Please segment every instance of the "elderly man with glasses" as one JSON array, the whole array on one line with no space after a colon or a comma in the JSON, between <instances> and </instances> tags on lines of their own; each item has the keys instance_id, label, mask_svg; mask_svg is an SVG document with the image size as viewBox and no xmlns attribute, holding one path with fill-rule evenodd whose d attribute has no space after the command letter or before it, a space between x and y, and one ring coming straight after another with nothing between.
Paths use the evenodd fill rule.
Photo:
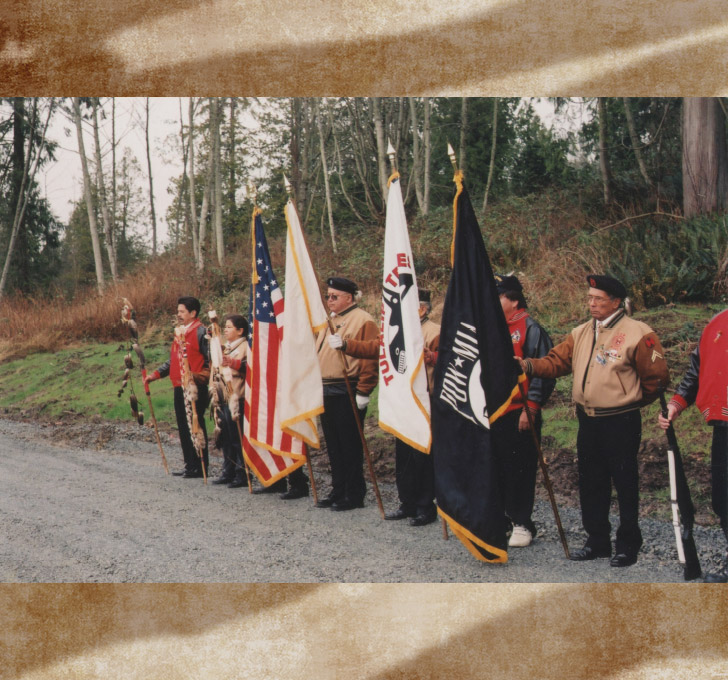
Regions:
<instances>
[{"instance_id":1,"label":"elderly man with glasses","mask_svg":"<svg viewBox=\"0 0 728 680\"><path fill-rule=\"evenodd\" d=\"M572 330L567 339L555 347L543 359L521 359L521 366L528 376L554 379L573 372L572 398L576 404L579 423L577 446L580 499L583 525L588 537L584 547L571 553L571 559L580 561L611 557L610 566L625 567L635 563L642 541L638 520L639 493L637 455L641 439L641 421L640 408L656 399L660 388L668 385L669 373L660 341L650 327L627 316L623 304L627 294L624 285L612 276L587 275L589 309L592 319ZM609 516L612 482L616 490L619 506L620 524L616 534L615 553L612 557Z\"/></svg>"},{"instance_id":2,"label":"elderly man with glasses","mask_svg":"<svg viewBox=\"0 0 728 680\"><path fill-rule=\"evenodd\" d=\"M333 346L329 341L331 334L329 327L319 333L316 344L322 374L324 395L324 412L321 416L321 423L327 448L332 478L332 489L330 494L318 501L317 507L327 507L335 511L343 511L363 507L366 488L363 472L363 448L357 425L356 416L363 425L370 394L378 383L378 364L376 359L343 358L339 348L347 339L364 340L377 340L379 336L378 328L372 316L356 304L362 295L354 281L341 277L332 277L327 280L328 288L326 298L339 347ZM344 375L344 365L351 386L354 391L358 412L355 416L348 394Z\"/></svg>"}]
</instances>

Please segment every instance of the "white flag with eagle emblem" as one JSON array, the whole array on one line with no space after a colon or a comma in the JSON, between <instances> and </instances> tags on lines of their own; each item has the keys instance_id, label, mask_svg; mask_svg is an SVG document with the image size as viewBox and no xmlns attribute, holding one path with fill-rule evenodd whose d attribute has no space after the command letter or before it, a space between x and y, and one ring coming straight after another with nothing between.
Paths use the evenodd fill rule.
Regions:
<instances>
[{"instance_id":1,"label":"white flag with eagle emblem","mask_svg":"<svg viewBox=\"0 0 728 680\"><path fill-rule=\"evenodd\" d=\"M380 323L379 381L379 426L422 453L429 453L431 440L430 419L430 406L424 357L424 341L419 314L419 297L398 172L390 177L386 219L382 300Z\"/></svg>"}]
</instances>

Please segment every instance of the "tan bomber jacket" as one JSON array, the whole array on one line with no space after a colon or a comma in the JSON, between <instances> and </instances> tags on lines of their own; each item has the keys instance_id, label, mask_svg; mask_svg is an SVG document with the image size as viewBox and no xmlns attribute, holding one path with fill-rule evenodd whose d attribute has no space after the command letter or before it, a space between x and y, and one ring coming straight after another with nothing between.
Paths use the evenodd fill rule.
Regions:
<instances>
[{"instance_id":1,"label":"tan bomber jacket","mask_svg":"<svg viewBox=\"0 0 728 680\"><path fill-rule=\"evenodd\" d=\"M233 390L239 399L243 400L244 392L244 385L248 344L246 338L241 338L232 343L233 346L223 345L223 354L241 361L241 366L240 370L231 369Z\"/></svg>"},{"instance_id":2,"label":"tan bomber jacket","mask_svg":"<svg viewBox=\"0 0 728 680\"><path fill-rule=\"evenodd\" d=\"M601 328L595 341L595 319L573 329L567 339L553 348L544 358L526 360L531 375L548 378L557 378L573 372L574 377L572 394L574 402L589 416L612 415L638 409L657 398L659 389L669 384L669 373L660 341L649 326L626 315L623 309L613 319Z\"/></svg>"},{"instance_id":3,"label":"tan bomber jacket","mask_svg":"<svg viewBox=\"0 0 728 680\"><path fill-rule=\"evenodd\" d=\"M372 316L364 310L355 305L332 318L335 331L345 340L353 339L378 342L379 334L378 328ZM319 361L324 385L343 382L344 378L340 352L329 347L327 338L330 332L328 327L319 333L316 342ZM349 378L358 378L356 392L363 395L369 395L377 385L378 377L378 364L377 359L361 359L349 357L347 361Z\"/></svg>"}]
</instances>

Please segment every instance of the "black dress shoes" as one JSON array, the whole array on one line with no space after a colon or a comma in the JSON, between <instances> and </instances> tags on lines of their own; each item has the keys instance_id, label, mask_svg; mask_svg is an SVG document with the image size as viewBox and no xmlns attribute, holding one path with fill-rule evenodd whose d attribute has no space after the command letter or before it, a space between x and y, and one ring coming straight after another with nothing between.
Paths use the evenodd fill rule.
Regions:
<instances>
[{"instance_id":1,"label":"black dress shoes","mask_svg":"<svg viewBox=\"0 0 728 680\"><path fill-rule=\"evenodd\" d=\"M175 476L182 476L185 474L186 470L182 469L184 470L177 470L172 472L172 475Z\"/></svg>"},{"instance_id":2,"label":"black dress shoes","mask_svg":"<svg viewBox=\"0 0 728 680\"><path fill-rule=\"evenodd\" d=\"M414 527L427 525L436 521L437 517L436 513L419 513L409 521L409 525Z\"/></svg>"},{"instance_id":3,"label":"black dress shoes","mask_svg":"<svg viewBox=\"0 0 728 680\"><path fill-rule=\"evenodd\" d=\"M636 563L637 559L637 554L617 553L611 558L610 562L610 566L615 567L625 567L630 566Z\"/></svg>"},{"instance_id":4,"label":"black dress shoes","mask_svg":"<svg viewBox=\"0 0 728 680\"><path fill-rule=\"evenodd\" d=\"M357 508L362 508L364 505L363 501L352 501L348 499L341 499L343 500L336 501L330 506L332 511L344 511L351 510Z\"/></svg>"},{"instance_id":5,"label":"black dress shoes","mask_svg":"<svg viewBox=\"0 0 728 680\"><path fill-rule=\"evenodd\" d=\"M414 517L416 513L400 505L400 506L396 511L389 513L385 514L384 520L399 520L404 519L410 517Z\"/></svg>"},{"instance_id":6,"label":"black dress shoes","mask_svg":"<svg viewBox=\"0 0 728 680\"><path fill-rule=\"evenodd\" d=\"M315 507L320 508L328 508L332 507L337 500L335 496L328 496L323 498L319 499L315 505Z\"/></svg>"},{"instance_id":7,"label":"black dress shoes","mask_svg":"<svg viewBox=\"0 0 728 680\"><path fill-rule=\"evenodd\" d=\"M611 557L611 548L598 550L588 546L584 546L583 548L570 552L570 559L574 561L582 561L593 560L599 558L607 558Z\"/></svg>"},{"instance_id":8,"label":"black dress shoes","mask_svg":"<svg viewBox=\"0 0 728 680\"><path fill-rule=\"evenodd\" d=\"M280 494L280 498L283 500L292 500L307 497L309 494L308 488L296 487L292 487L284 493Z\"/></svg>"},{"instance_id":9,"label":"black dress shoes","mask_svg":"<svg viewBox=\"0 0 728 680\"><path fill-rule=\"evenodd\" d=\"M185 471L181 476L186 479L195 478L202 478L203 474L201 470L197 471Z\"/></svg>"},{"instance_id":10,"label":"black dress shoes","mask_svg":"<svg viewBox=\"0 0 728 680\"><path fill-rule=\"evenodd\" d=\"M232 483L235 480L231 477L226 477L222 476L217 478L212 481L212 484L219 485Z\"/></svg>"},{"instance_id":11,"label":"black dress shoes","mask_svg":"<svg viewBox=\"0 0 728 680\"><path fill-rule=\"evenodd\" d=\"M227 488L240 488L244 486L248 486L246 480L242 479L235 479L227 485Z\"/></svg>"}]
</instances>

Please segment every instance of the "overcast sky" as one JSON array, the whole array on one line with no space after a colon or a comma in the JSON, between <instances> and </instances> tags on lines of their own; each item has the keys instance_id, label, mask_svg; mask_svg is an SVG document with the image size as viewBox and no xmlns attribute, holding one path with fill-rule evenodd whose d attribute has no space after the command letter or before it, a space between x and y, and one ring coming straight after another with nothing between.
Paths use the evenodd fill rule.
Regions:
<instances>
[{"instance_id":1,"label":"overcast sky","mask_svg":"<svg viewBox=\"0 0 728 680\"><path fill-rule=\"evenodd\" d=\"M38 174L38 181L50 204L54 215L64 223L68 223L75 202L83 197L83 179L75 126L64 114L55 115L47 137L59 144L56 154L57 161L40 170ZM171 178L182 173L182 158L175 158L171 152L163 152L164 140L170 135L179 135L179 98L150 98L150 142L152 150L152 167L157 221L161 241L166 238L167 230L165 215L172 198L166 191ZM118 164L123 154L124 147L130 147L137 159L144 174L143 192L148 201L148 189L146 147L143 125L145 114L145 98L116 98L116 137L118 142L116 156ZM111 107L109 103L106 121L100 121L102 152L106 155L102 160L106 168L110 167ZM93 157L93 141L90 128L85 131L86 156ZM184 98L182 103L185 119L188 109L188 100Z\"/></svg>"},{"instance_id":2,"label":"overcast sky","mask_svg":"<svg viewBox=\"0 0 728 680\"><path fill-rule=\"evenodd\" d=\"M38 181L51 206L52 211L58 219L67 225L73 209L73 204L83 197L83 180L75 128L71 120L61 113L55 115L47 137L59 144L56 154L57 161L40 170L38 174ZM167 235L166 212L173 199L167 191L171 178L182 174L182 163L179 154L166 149L165 141L170 135L179 136L179 97L160 98L150 98L150 136L156 213L160 242L165 241ZM148 186L145 139L143 129L145 98L116 98L116 137L118 142L116 156L118 163L123 155L124 148L129 147L137 159L144 174L143 186L144 196L148 201ZM103 162L106 168L110 168L111 107L108 103L106 120L100 121L102 151L105 155ZM551 125L553 108L545 99L535 103L535 108L547 125ZM93 157L93 140L89 127L85 133L86 154ZM183 117L187 121L188 97L182 99Z\"/></svg>"}]
</instances>

